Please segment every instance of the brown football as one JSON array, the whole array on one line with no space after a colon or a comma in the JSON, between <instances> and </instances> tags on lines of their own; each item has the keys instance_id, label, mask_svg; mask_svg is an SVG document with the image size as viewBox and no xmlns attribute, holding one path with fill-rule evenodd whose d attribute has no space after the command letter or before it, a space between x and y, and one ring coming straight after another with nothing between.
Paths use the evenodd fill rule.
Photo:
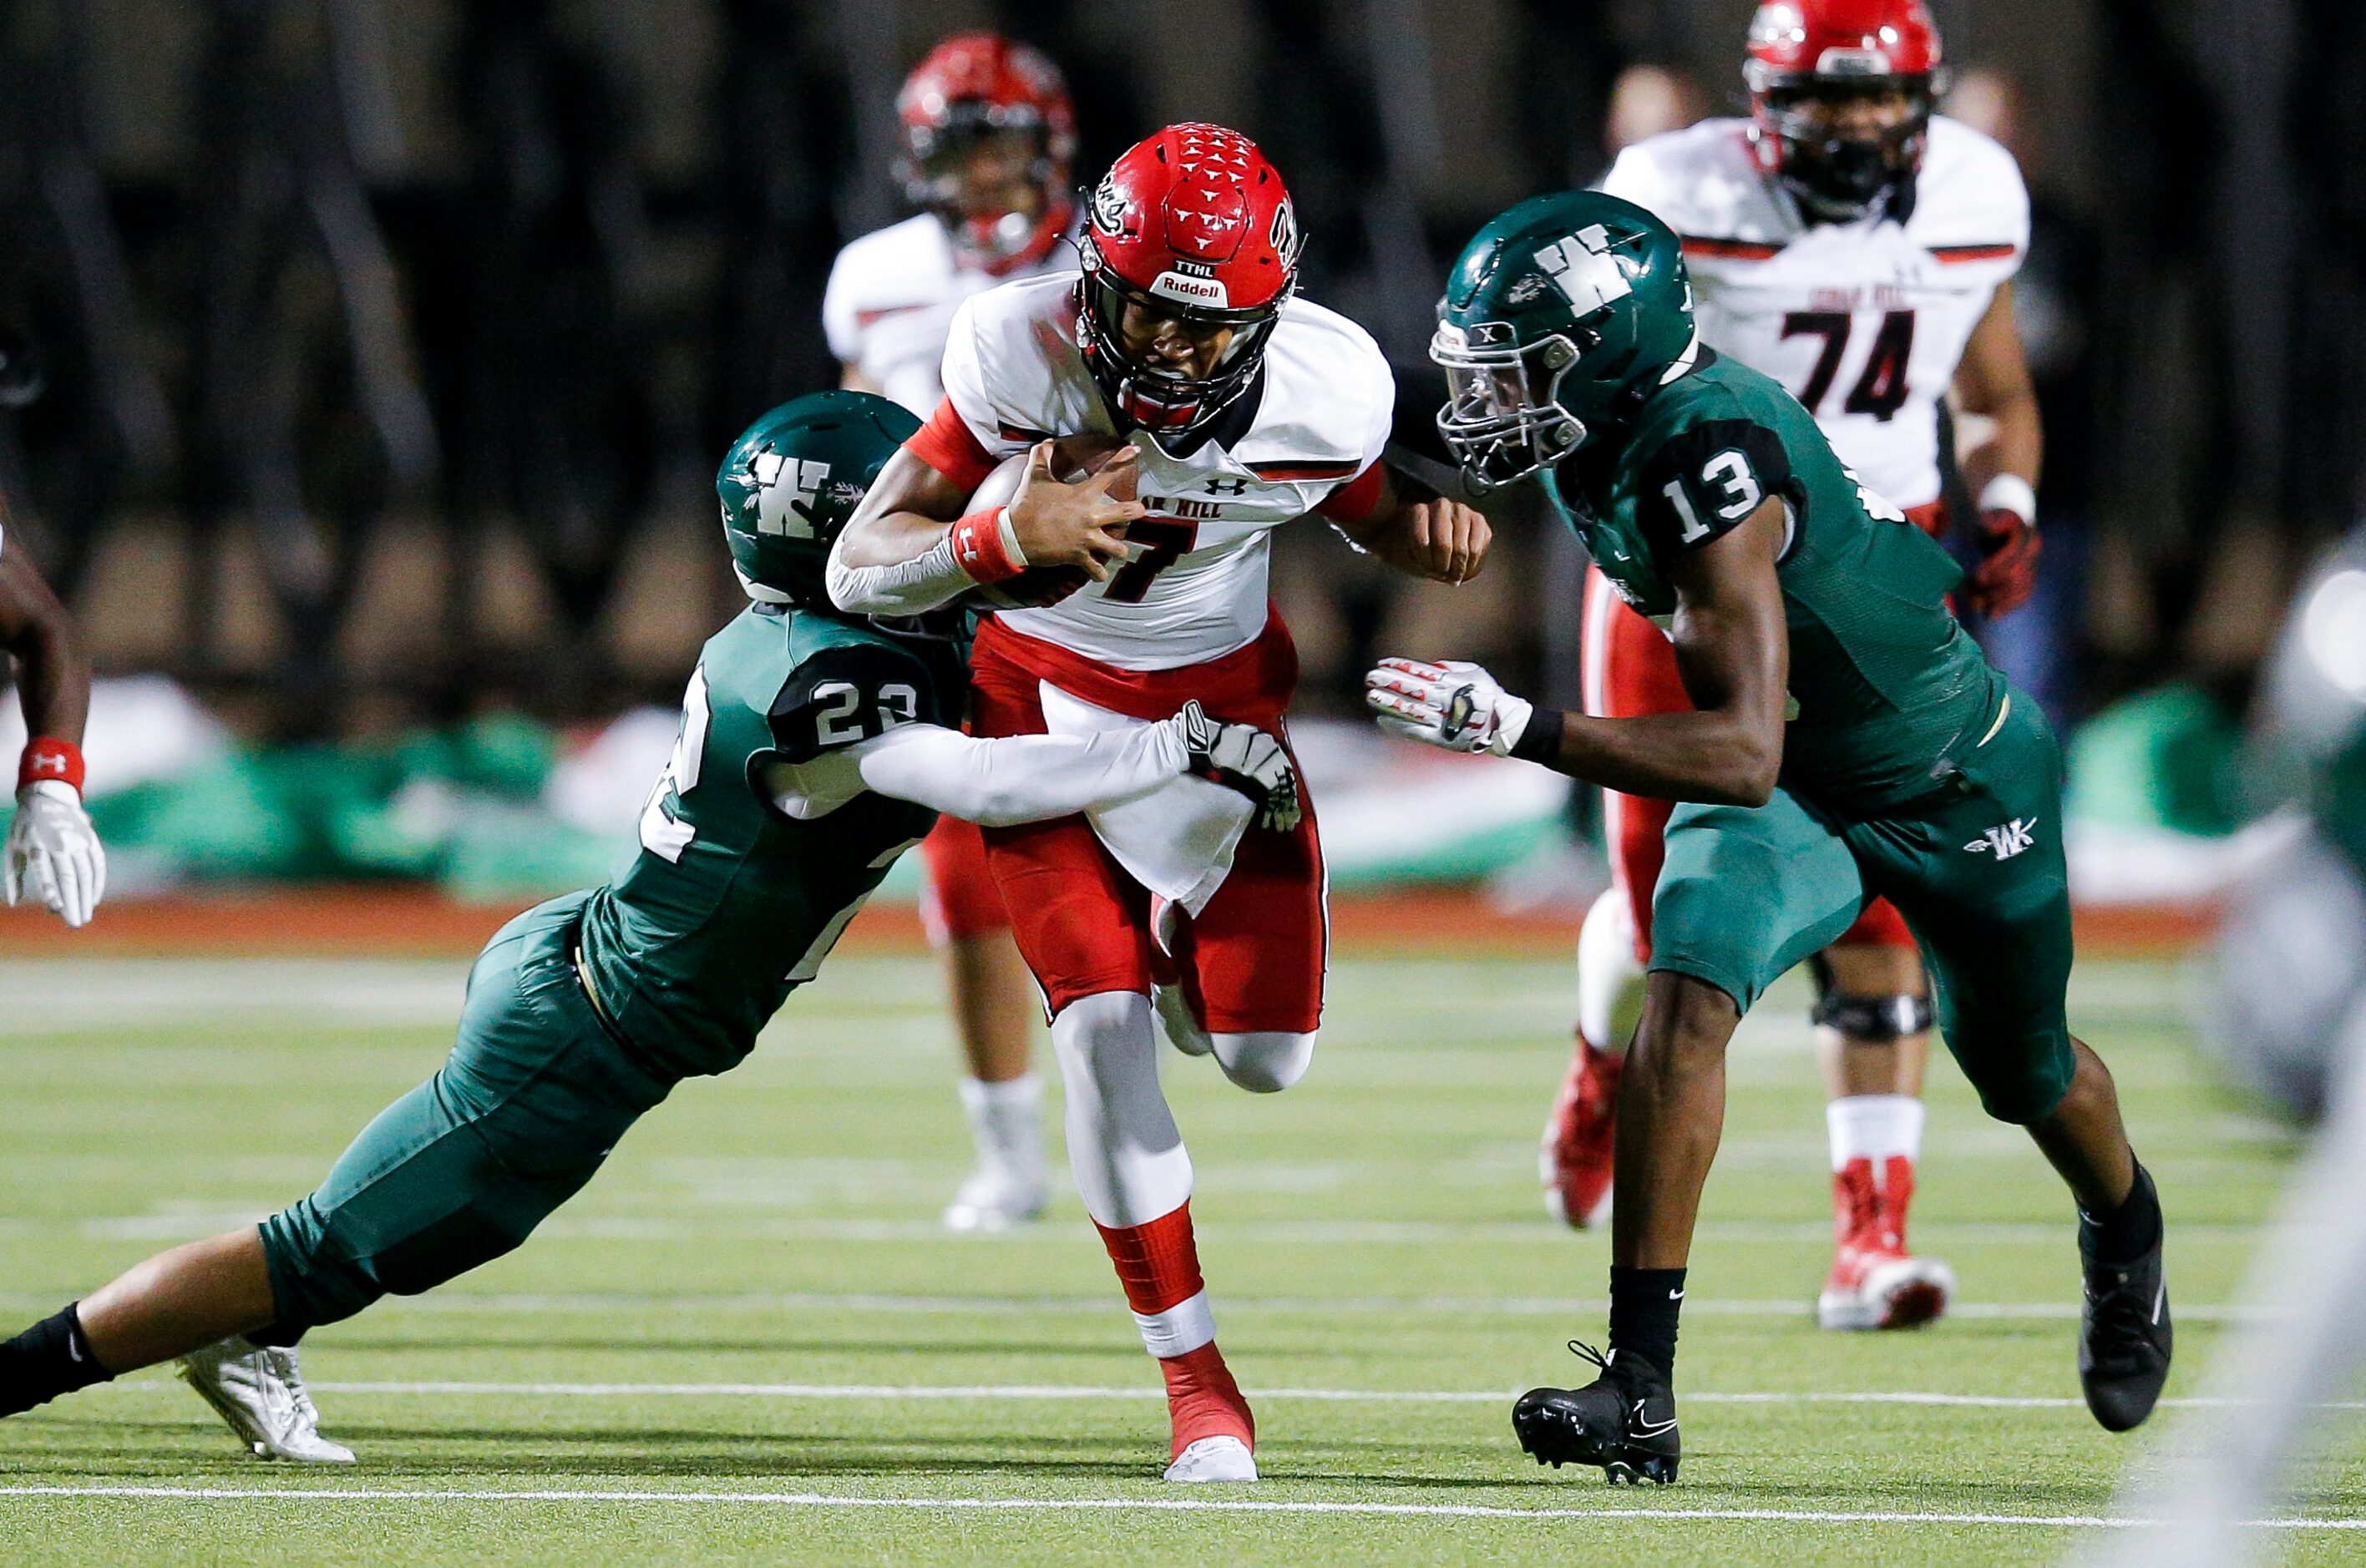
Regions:
<instances>
[{"instance_id":1,"label":"brown football","mask_svg":"<svg viewBox=\"0 0 2366 1568\"><path fill-rule=\"evenodd\" d=\"M998 609L1037 607L1058 602L1092 581L1081 566L1028 567L1011 578L975 589L975 599ZM1128 444L1118 437L1094 431L1053 438L1053 476L1064 483L1076 483L1096 473ZM1026 471L1031 447L1003 461L978 487L964 508L965 514L1007 505L1017 492ZM1138 477L1128 477L1112 486L1110 494L1120 500L1136 499Z\"/></svg>"}]
</instances>

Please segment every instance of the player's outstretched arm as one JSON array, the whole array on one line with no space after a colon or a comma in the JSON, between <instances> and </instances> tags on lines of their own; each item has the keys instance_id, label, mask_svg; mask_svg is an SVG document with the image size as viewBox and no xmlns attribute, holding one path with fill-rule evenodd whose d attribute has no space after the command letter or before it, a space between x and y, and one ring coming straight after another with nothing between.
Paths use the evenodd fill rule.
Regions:
<instances>
[{"instance_id":1,"label":"player's outstretched arm","mask_svg":"<svg viewBox=\"0 0 2366 1568\"><path fill-rule=\"evenodd\" d=\"M1142 796L1180 775L1198 775L1235 789L1258 807L1261 824L1285 831L1295 826L1300 808L1295 767L1279 740L1254 726L1211 721L1193 703L1166 722L1086 736L1051 735L980 738L924 722L897 725L874 738L800 764L780 766L768 782L785 811L807 817L867 790L987 826L1011 825L1113 807Z\"/></svg>"},{"instance_id":2,"label":"player's outstretched arm","mask_svg":"<svg viewBox=\"0 0 2366 1568\"><path fill-rule=\"evenodd\" d=\"M1607 720L1537 707L1505 691L1477 665L1389 659L1367 674L1367 699L1383 729L1446 749L1516 756L1624 793L1748 806L1769 800L1781 765L1788 648L1775 563L1785 532L1782 502L1771 499L1731 532L1674 558L1666 568L1679 602L1673 634L1680 671L1696 712Z\"/></svg>"},{"instance_id":3,"label":"player's outstretched arm","mask_svg":"<svg viewBox=\"0 0 2366 1568\"><path fill-rule=\"evenodd\" d=\"M1470 580L1482 570L1492 540L1492 529L1482 514L1462 502L1433 494L1416 494L1390 469L1378 468L1378 490L1363 517L1342 516L1326 502L1324 512L1353 543L1407 575L1454 585Z\"/></svg>"},{"instance_id":4,"label":"player's outstretched arm","mask_svg":"<svg viewBox=\"0 0 2366 1568\"><path fill-rule=\"evenodd\" d=\"M69 617L15 539L0 537L0 648L17 661L19 697L30 741L19 763L17 807L0 861L6 902L14 906L28 890L72 926L86 924L104 892L104 853L81 803L82 762L79 749L87 718L91 677L89 660Z\"/></svg>"}]
</instances>

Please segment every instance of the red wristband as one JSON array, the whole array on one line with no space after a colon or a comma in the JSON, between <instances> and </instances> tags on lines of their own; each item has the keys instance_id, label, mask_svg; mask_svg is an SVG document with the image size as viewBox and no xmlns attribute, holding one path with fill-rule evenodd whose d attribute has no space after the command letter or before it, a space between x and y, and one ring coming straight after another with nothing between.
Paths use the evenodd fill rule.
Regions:
<instances>
[{"instance_id":1,"label":"red wristband","mask_svg":"<svg viewBox=\"0 0 2366 1568\"><path fill-rule=\"evenodd\" d=\"M998 507L963 516L952 525L951 537L955 561L968 576L980 584L997 583L1018 576L1022 567L1012 560L1005 545L1000 520L1003 509Z\"/></svg>"},{"instance_id":2,"label":"red wristband","mask_svg":"<svg viewBox=\"0 0 2366 1568\"><path fill-rule=\"evenodd\" d=\"M68 742L51 737L36 737L28 744L21 756L17 788L20 790L39 781L60 781L69 784L80 794L84 783L84 762L79 748Z\"/></svg>"}]
</instances>

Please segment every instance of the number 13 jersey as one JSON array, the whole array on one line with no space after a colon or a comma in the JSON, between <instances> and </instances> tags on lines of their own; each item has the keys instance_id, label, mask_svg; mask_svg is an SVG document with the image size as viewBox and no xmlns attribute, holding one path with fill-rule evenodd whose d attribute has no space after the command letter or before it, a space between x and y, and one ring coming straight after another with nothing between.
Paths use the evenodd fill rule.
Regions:
<instances>
[{"instance_id":1,"label":"number 13 jersey","mask_svg":"<svg viewBox=\"0 0 2366 1568\"><path fill-rule=\"evenodd\" d=\"M1389 432L1395 386L1384 357L1362 328L1326 308L1295 297L1284 306L1256 382L1207 425L1165 445L1138 431L1130 439L1141 454L1139 496L1151 514L1130 527L1135 561L1052 606L998 612L1009 628L1120 669L1155 672L1207 663L1247 646L1268 626L1269 532L1317 509L1349 523L1369 515L1380 489L1379 459ZM947 398L908 447L957 486L973 489L999 461L1051 436L1118 432L1077 342L1074 274L1018 281L972 297L955 316L942 366Z\"/></svg>"},{"instance_id":2,"label":"number 13 jersey","mask_svg":"<svg viewBox=\"0 0 2366 1568\"><path fill-rule=\"evenodd\" d=\"M1971 332L2025 254L2029 230L2027 192L2011 153L1962 122L1933 116L1911 209L1903 222L1886 216L1843 224L1808 224L1786 192L1755 162L1746 119L1719 118L1648 139L1624 151L1603 183L1604 190L1649 208L1678 233L1696 291L1697 321L1705 342L1779 381L1814 415L1840 456L1876 492L1900 507L1916 508L1940 498L1935 403L1951 383Z\"/></svg>"}]
</instances>

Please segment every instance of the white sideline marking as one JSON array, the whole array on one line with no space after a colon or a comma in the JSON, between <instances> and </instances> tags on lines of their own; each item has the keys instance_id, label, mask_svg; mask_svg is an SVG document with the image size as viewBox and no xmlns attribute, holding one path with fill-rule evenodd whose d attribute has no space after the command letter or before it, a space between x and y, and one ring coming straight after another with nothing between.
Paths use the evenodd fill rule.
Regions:
<instances>
[{"instance_id":1,"label":"white sideline marking","mask_svg":"<svg viewBox=\"0 0 2366 1568\"><path fill-rule=\"evenodd\" d=\"M310 1388L326 1393L362 1394L518 1395L579 1397L707 1396L834 1400L955 1400L1164 1401L1165 1390L1154 1387L1044 1384L922 1385L780 1383L604 1383L449 1380L368 1381L307 1380ZM1907 1391L1711 1392L1685 1392L1684 1405L1826 1404L2021 1409L2083 1408L2083 1400L2064 1396L2010 1396ZM1259 1399L1337 1403L1419 1404L1499 1404L1515 1397L1518 1390L1405 1391L1280 1387L1252 1390ZM2162 1399L2162 1407L2221 1407L2251 1402L2202 1397ZM174 1379L121 1380L103 1386L144 1391L179 1388ZM2366 1401L2332 1401L2313 1407L2327 1409L2366 1409Z\"/></svg>"},{"instance_id":2,"label":"white sideline marking","mask_svg":"<svg viewBox=\"0 0 2366 1568\"><path fill-rule=\"evenodd\" d=\"M444 1489L8 1485L0 1487L0 1496L138 1498L216 1501L263 1500L434 1502L569 1502L746 1506L930 1511L1144 1511L1450 1518L1923 1524L2088 1529L2129 1529L2158 1526L2168 1521L2120 1517L1731 1508L1526 1508L1491 1506L1155 1497L1092 1498L872 1497L811 1493L562 1489L509 1490ZM2366 1530L2366 1519L2283 1518L2244 1521L2248 1528L2293 1530Z\"/></svg>"}]
</instances>

